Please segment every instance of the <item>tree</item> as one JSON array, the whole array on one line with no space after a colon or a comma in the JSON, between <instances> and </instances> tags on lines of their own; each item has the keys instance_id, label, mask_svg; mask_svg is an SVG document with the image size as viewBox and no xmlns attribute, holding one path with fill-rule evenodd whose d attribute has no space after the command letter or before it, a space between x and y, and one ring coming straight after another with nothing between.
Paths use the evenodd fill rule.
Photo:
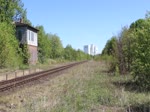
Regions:
<instances>
[{"instance_id":1,"label":"tree","mask_svg":"<svg viewBox=\"0 0 150 112\"><path fill-rule=\"evenodd\" d=\"M115 36L114 36L109 40L108 40L102 52L102 55L114 55L116 52L116 46L117 40Z\"/></svg>"},{"instance_id":2,"label":"tree","mask_svg":"<svg viewBox=\"0 0 150 112\"><path fill-rule=\"evenodd\" d=\"M51 46L50 48L51 44L51 43L48 37L48 34L46 34L43 26L36 26L37 29L39 29L38 36L38 58L41 63L47 62L45 61L50 57L51 51Z\"/></svg>"},{"instance_id":3,"label":"tree","mask_svg":"<svg viewBox=\"0 0 150 112\"><path fill-rule=\"evenodd\" d=\"M31 26L32 26L32 25L31 21L27 18L27 13L26 9L24 9L26 10L22 9L20 18L19 18L14 21L20 21L22 18L23 22L23 23L27 24Z\"/></svg>"},{"instance_id":4,"label":"tree","mask_svg":"<svg viewBox=\"0 0 150 112\"><path fill-rule=\"evenodd\" d=\"M48 37L51 43L50 45L51 51L50 58L55 59L64 57L63 56L63 46L59 37L55 34L54 35L52 34L48 34Z\"/></svg>"},{"instance_id":5,"label":"tree","mask_svg":"<svg viewBox=\"0 0 150 112\"><path fill-rule=\"evenodd\" d=\"M64 50L64 58L67 60L73 60L73 54L74 50L71 45L67 45L65 49Z\"/></svg>"},{"instance_id":6,"label":"tree","mask_svg":"<svg viewBox=\"0 0 150 112\"><path fill-rule=\"evenodd\" d=\"M0 22L3 22L12 23L13 19L15 19L15 20L21 17L22 15L21 14L23 10L23 4L21 0L0 0L1 7L0 8Z\"/></svg>"},{"instance_id":7,"label":"tree","mask_svg":"<svg viewBox=\"0 0 150 112\"><path fill-rule=\"evenodd\" d=\"M90 58L89 54L85 54L84 52L79 49L75 52L77 52L77 60L80 60L78 61L82 60L86 60L90 59ZM88 56L89 56L89 57L88 58Z\"/></svg>"},{"instance_id":8,"label":"tree","mask_svg":"<svg viewBox=\"0 0 150 112\"><path fill-rule=\"evenodd\" d=\"M113 72L116 68L116 66L118 70L119 69L120 74L125 74L130 71L131 65L133 59L132 55L133 56L132 48L130 48L134 45L131 45L131 42L134 42L132 36L133 36L131 32L128 27L123 27L119 34L118 35L111 38L112 39L107 41L109 42L107 42L105 48L103 50L102 54L104 55L108 55L113 56L113 59L115 59L115 63L114 61L112 68L112 70Z\"/></svg>"},{"instance_id":9,"label":"tree","mask_svg":"<svg viewBox=\"0 0 150 112\"><path fill-rule=\"evenodd\" d=\"M10 24L5 23L1 23L0 26L0 68L6 67L10 67L19 65L21 63L21 59L18 54L19 47L17 46L19 46L15 36L15 32L13 26L8 25Z\"/></svg>"},{"instance_id":10,"label":"tree","mask_svg":"<svg viewBox=\"0 0 150 112\"><path fill-rule=\"evenodd\" d=\"M117 41L118 41L116 36L114 36L109 40L108 40L102 52L102 57L104 57L109 64L109 71L114 72L116 70L116 66L118 69L118 65L117 52Z\"/></svg>"},{"instance_id":11,"label":"tree","mask_svg":"<svg viewBox=\"0 0 150 112\"><path fill-rule=\"evenodd\" d=\"M134 59L134 54L133 53L134 51L133 46L135 42L133 33L133 29L129 28L130 29L125 29L124 32L122 40L122 46L123 44L122 48L124 57L124 63L125 61L124 65L126 70L126 72L130 72L131 70L131 65Z\"/></svg>"},{"instance_id":12,"label":"tree","mask_svg":"<svg viewBox=\"0 0 150 112\"><path fill-rule=\"evenodd\" d=\"M119 69L120 73L121 74L125 74L127 71L127 66L126 66L128 61L127 61L129 57L127 56L129 55L125 55L127 51L128 54L128 50L126 50L126 46L126 45L130 45L131 44L126 44L129 42L128 37L127 39L129 33L128 32L128 28L127 27L123 27L120 33L117 38L117 48L116 53L118 64ZM130 49L129 47L131 46L128 46L127 47Z\"/></svg>"},{"instance_id":13,"label":"tree","mask_svg":"<svg viewBox=\"0 0 150 112\"><path fill-rule=\"evenodd\" d=\"M132 46L134 59L132 63L132 67L131 71L133 76L134 76L134 80L136 81L139 86L141 90L147 89L148 91L150 88L150 62L149 64L150 60L150 31L149 27L150 29L150 19L148 18L144 19L140 19L133 23L132 24L130 28L131 28L133 32L132 32L134 36L133 39L134 39L134 43L133 46Z\"/></svg>"},{"instance_id":14,"label":"tree","mask_svg":"<svg viewBox=\"0 0 150 112\"><path fill-rule=\"evenodd\" d=\"M149 11L146 15L145 19L139 19L131 24L129 28L125 27L121 30L120 34L115 38L117 44L111 44L114 43L112 39L107 42L104 49L103 50L102 55L110 55L114 57L113 59L116 59L117 65L119 68L120 73L123 74L127 72L129 72L134 76L134 80L137 84L138 87L142 90L150 90L150 51L150 14ZM116 67L116 64L115 65Z\"/></svg>"},{"instance_id":15,"label":"tree","mask_svg":"<svg viewBox=\"0 0 150 112\"><path fill-rule=\"evenodd\" d=\"M20 44L19 47L20 48L19 53L22 58L22 63L26 65L30 64L29 63L30 54L29 53L27 44Z\"/></svg>"},{"instance_id":16,"label":"tree","mask_svg":"<svg viewBox=\"0 0 150 112\"><path fill-rule=\"evenodd\" d=\"M27 64L28 62L29 55L28 54L28 50L26 45L20 45L19 44L16 38L15 27L16 26L12 23L15 21L17 21L24 16L26 17L26 13L24 9L23 8L23 4L21 0L0 0L0 5L1 3L0 10L0 20L1 26L0 30L1 34L1 44L1 48L3 52L1 52L1 66L7 67L8 65L11 66L16 65L17 62L20 63L22 62L23 63ZM17 57L19 59L16 61L14 61ZM8 53L7 57L5 57L3 56L7 54ZM4 52L3 49L4 49L6 50ZM8 29L6 28L7 26L8 28ZM16 55L15 57L13 56ZM20 48L18 47L20 46ZM4 48L8 48L6 49ZM9 50L9 54L8 52ZM19 58L18 56L19 54ZM27 21L27 18L26 19ZM12 64L13 63L15 64Z\"/></svg>"}]
</instances>

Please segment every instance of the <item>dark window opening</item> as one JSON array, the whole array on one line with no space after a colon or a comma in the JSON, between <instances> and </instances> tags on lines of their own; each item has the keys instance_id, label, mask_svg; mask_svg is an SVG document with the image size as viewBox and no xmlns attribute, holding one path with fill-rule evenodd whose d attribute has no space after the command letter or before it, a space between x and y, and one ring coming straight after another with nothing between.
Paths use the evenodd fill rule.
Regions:
<instances>
[{"instance_id":1,"label":"dark window opening","mask_svg":"<svg viewBox=\"0 0 150 112\"><path fill-rule=\"evenodd\" d=\"M20 29L18 32L18 40L21 41L22 39L22 31Z\"/></svg>"}]
</instances>

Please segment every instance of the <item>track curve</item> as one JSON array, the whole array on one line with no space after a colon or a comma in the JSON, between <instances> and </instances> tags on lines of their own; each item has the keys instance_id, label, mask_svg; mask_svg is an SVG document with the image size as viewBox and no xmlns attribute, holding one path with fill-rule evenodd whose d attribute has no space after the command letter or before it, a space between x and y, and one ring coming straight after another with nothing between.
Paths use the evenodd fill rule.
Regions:
<instances>
[{"instance_id":1,"label":"track curve","mask_svg":"<svg viewBox=\"0 0 150 112\"><path fill-rule=\"evenodd\" d=\"M39 72L24 76L15 78L15 79L8 80L0 82L0 92L3 92L8 90L12 88L13 88L26 84L30 82L32 82L46 76L49 76L53 74L67 69L80 64L87 62L88 61L81 61L83 62L78 62L66 65L59 67L54 68L44 71Z\"/></svg>"}]
</instances>

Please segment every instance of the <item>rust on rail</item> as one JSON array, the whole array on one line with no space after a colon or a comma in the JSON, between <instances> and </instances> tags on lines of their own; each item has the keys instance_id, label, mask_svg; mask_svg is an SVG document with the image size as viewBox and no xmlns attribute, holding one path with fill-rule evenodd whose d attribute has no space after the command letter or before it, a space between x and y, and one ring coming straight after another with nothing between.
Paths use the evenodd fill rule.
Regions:
<instances>
[{"instance_id":1,"label":"rust on rail","mask_svg":"<svg viewBox=\"0 0 150 112\"><path fill-rule=\"evenodd\" d=\"M0 92L3 92L9 90L9 89L17 87L25 84L39 79L43 77L52 75L53 74L67 69L80 64L87 62L88 61L81 61L83 62L78 62L66 65L59 67L58 67L44 71L39 72L24 76L15 78L16 79L5 80L7 81L1 81L0 84Z\"/></svg>"}]
</instances>

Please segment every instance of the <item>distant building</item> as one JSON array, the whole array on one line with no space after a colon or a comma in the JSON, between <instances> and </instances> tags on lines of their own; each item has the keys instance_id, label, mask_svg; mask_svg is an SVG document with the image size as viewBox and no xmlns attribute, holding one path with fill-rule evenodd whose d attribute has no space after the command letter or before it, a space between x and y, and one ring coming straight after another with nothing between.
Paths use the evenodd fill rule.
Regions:
<instances>
[{"instance_id":1,"label":"distant building","mask_svg":"<svg viewBox=\"0 0 150 112\"><path fill-rule=\"evenodd\" d=\"M38 39L37 35L38 29L35 28L27 24L25 24L21 22L16 22L16 33L17 39L18 39L20 44L25 44L25 43L27 44L30 55L29 63L32 64L36 64L38 60L38 49L37 51L38 43Z\"/></svg>"},{"instance_id":2,"label":"distant building","mask_svg":"<svg viewBox=\"0 0 150 112\"><path fill-rule=\"evenodd\" d=\"M90 45L85 45L84 47L84 51L86 54L90 54Z\"/></svg>"},{"instance_id":3,"label":"distant building","mask_svg":"<svg viewBox=\"0 0 150 112\"><path fill-rule=\"evenodd\" d=\"M91 44L92 45L85 45L84 48L84 52L87 54L92 55L96 55L98 50L98 49L95 45Z\"/></svg>"}]
</instances>

